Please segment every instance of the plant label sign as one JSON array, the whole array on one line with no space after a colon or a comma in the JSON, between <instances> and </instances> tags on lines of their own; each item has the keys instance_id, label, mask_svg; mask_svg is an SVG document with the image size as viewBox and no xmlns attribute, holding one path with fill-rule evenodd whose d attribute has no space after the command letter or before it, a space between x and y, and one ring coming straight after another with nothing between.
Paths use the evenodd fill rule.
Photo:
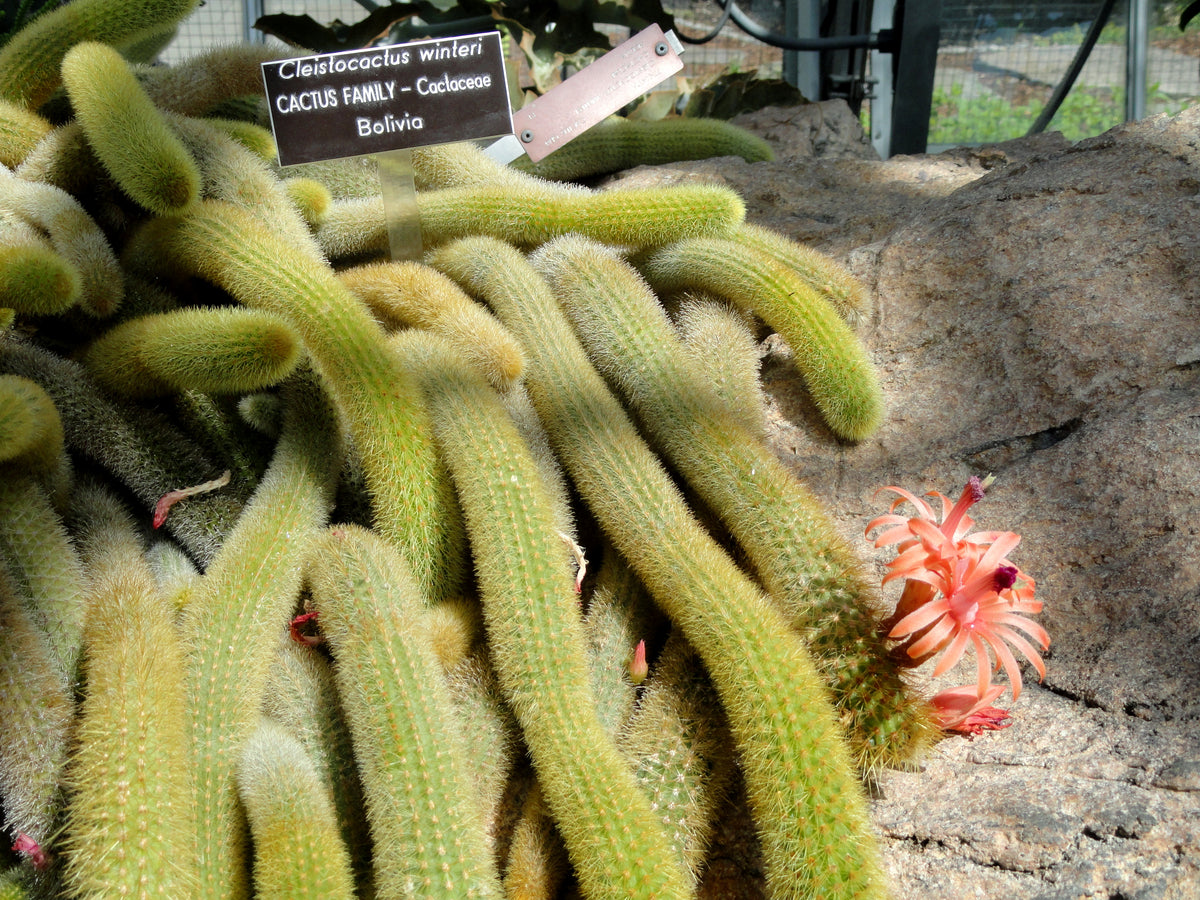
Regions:
<instances>
[{"instance_id":1,"label":"plant label sign","mask_svg":"<svg viewBox=\"0 0 1200 900\"><path fill-rule=\"evenodd\" d=\"M266 62L261 67L281 166L510 134L512 121L501 36L497 31Z\"/></svg>"},{"instance_id":2,"label":"plant label sign","mask_svg":"<svg viewBox=\"0 0 1200 900\"><path fill-rule=\"evenodd\" d=\"M673 32L663 32L659 26L651 25L619 45L534 101L513 114L514 130L525 153L535 163L682 69L683 63L678 54L683 49Z\"/></svg>"}]
</instances>

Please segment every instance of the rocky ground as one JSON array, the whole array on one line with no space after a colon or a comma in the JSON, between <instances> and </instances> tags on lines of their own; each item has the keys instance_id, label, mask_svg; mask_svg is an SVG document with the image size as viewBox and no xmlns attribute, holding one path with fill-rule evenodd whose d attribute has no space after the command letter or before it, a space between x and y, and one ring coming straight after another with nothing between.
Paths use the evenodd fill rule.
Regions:
<instances>
[{"instance_id":1,"label":"rocky ground","mask_svg":"<svg viewBox=\"0 0 1200 900\"><path fill-rule=\"evenodd\" d=\"M846 107L830 102L792 110L768 110L740 120L776 144L777 161L753 164L727 159L632 170L613 179L628 184L707 180L730 184L746 198L750 218L840 257L871 287L875 305L858 329L879 367L889 402L888 422L871 440L854 446L838 443L816 418L781 341L764 341L763 378L770 396L774 450L819 493L854 540L889 501L875 492L885 484L957 495L968 475L994 473L998 481L974 512L980 529L1017 530L1024 538L1012 559L1037 580L1043 623L1053 637L1043 685L1027 670L1026 689L1011 708L1012 726L974 738L943 740L914 771L881 772L874 786L874 814L898 900L977 897L1040 900L1168 900L1200 897L1200 180L1200 111L1143 121L1074 145L1053 134L995 146L878 161ZM745 819L727 815L706 889L708 898L756 898L760 883Z\"/></svg>"}]
</instances>

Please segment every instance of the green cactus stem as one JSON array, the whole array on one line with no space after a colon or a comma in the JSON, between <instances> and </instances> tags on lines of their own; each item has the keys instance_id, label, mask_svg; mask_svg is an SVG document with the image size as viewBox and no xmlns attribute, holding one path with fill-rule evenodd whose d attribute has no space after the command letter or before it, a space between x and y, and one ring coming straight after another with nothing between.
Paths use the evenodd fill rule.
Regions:
<instances>
[{"instance_id":1,"label":"green cactus stem","mask_svg":"<svg viewBox=\"0 0 1200 900\"><path fill-rule=\"evenodd\" d=\"M289 637L280 639L272 664L262 709L264 716L284 727L301 746L314 767L321 786L331 800L340 836L350 857L351 867L360 897L371 897L371 846L361 782L354 760L351 738L342 704L337 692L334 672L327 655Z\"/></svg>"},{"instance_id":2,"label":"green cactus stem","mask_svg":"<svg viewBox=\"0 0 1200 900\"><path fill-rule=\"evenodd\" d=\"M851 326L855 326L868 314L870 298L865 286L841 263L824 253L804 244L797 242L774 230L749 223L743 223L733 239L772 258L791 269L814 290L828 299Z\"/></svg>"},{"instance_id":3,"label":"green cactus stem","mask_svg":"<svg viewBox=\"0 0 1200 900\"><path fill-rule=\"evenodd\" d=\"M349 290L367 305L388 330L409 327L428 329L449 339L463 357L482 372L497 389L507 388L520 377L524 363L521 347L507 330L483 307L469 298L460 288L441 273L415 262L384 262L367 264L340 271L339 277Z\"/></svg>"},{"instance_id":4,"label":"green cactus stem","mask_svg":"<svg viewBox=\"0 0 1200 900\"><path fill-rule=\"evenodd\" d=\"M339 830L335 810L315 766L300 743L280 725L264 719L243 746L237 772L238 793L246 809L254 844L254 895L261 900L351 900L355 894L349 854Z\"/></svg>"},{"instance_id":5,"label":"green cactus stem","mask_svg":"<svg viewBox=\"0 0 1200 900\"><path fill-rule=\"evenodd\" d=\"M509 845L504 872L504 889L507 900L554 900L563 894L562 888L571 873L570 861L561 837L554 825L553 818L539 785L535 782L524 798Z\"/></svg>"},{"instance_id":6,"label":"green cactus stem","mask_svg":"<svg viewBox=\"0 0 1200 900\"><path fill-rule=\"evenodd\" d=\"M657 246L690 237L730 234L744 219L744 204L731 189L712 185L688 185L663 188L619 189L597 192L532 180L525 190L515 193L510 187L482 184L417 193L422 241L427 248L469 235L489 235L526 247L534 246L560 235L577 232L607 243L641 248ZM385 249L388 240L381 198L335 202L317 230L317 237L326 254L335 259Z\"/></svg>"},{"instance_id":7,"label":"green cactus stem","mask_svg":"<svg viewBox=\"0 0 1200 900\"><path fill-rule=\"evenodd\" d=\"M718 811L733 782L736 765L728 729L717 698L696 654L678 633L670 635L640 695L636 711L618 734L618 745L633 765L641 788L651 797L652 806L665 825L694 888L699 886Z\"/></svg>"},{"instance_id":8,"label":"green cactus stem","mask_svg":"<svg viewBox=\"0 0 1200 900\"><path fill-rule=\"evenodd\" d=\"M769 888L775 898L881 898L886 890L863 794L821 678L802 643L773 605L693 518L681 494L590 363L546 285L514 248L495 240L475 239L458 242L431 255L431 262L487 302L523 343L529 354L526 381L555 450L605 532L700 655L718 693L736 743L764 853Z\"/></svg>"},{"instance_id":9,"label":"green cactus stem","mask_svg":"<svg viewBox=\"0 0 1200 900\"><path fill-rule=\"evenodd\" d=\"M13 169L21 163L37 144L52 128L50 122L20 105L7 100L0 100L0 164Z\"/></svg>"},{"instance_id":10,"label":"green cactus stem","mask_svg":"<svg viewBox=\"0 0 1200 900\"><path fill-rule=\"evenodd\" d=\"M883 420L884 400L878 377L866 349L824 296L816 292L792 269L736 239L704 238L682 241L639 258L636 264L658 293L695 289L713 292L755 313L786 340L795 353L795 362L819 411L834 434L845 441L862 441L875 432Z\"/></svg>"},{"instance_id":11,"label":"green cactus stem","mask_svg":"<svg viewBox=\"0 0 1200 900\"><path fill-rule=\"evenodd\" d=\"M277 151L272 131L254 123L237 119L211 116L205 116L203 121L247 149L268 164L274 161ZM313 181L310 179L302 179L306 181Z\"/></svg>"},{"instance_id":12,"label":"green cactus stem","mask_svg":"<svg viewBox=\"0 0 1200 900\"><path fill-rule=\"evenodd\" d=\"M222 394L256 391L281 382L294 370L303 352L298 337L288 323L272 313L240 307L190 307L167 313L133 318L111 328L87 348L82 361L102 386L117 394L135 398L159 396L188 390Z\"/></svg>"},{"instance_id":13,"label":"green cactus stem","mask_svg":"<svg viewBox=\"0 0 1200 900\"><path fill-rule=\"evenodd\" d=\"M44 632L33 620L5 566L0 564L0 695L0 720L6 724L0 730L0 797L4 831L10 843L20 833L29 836L51 854L55 852L53 841L61 805L60 781L67 756L67 742L74 711L70 684Z\"/></svg>"},{"instance_id":14,"label":"green cactus stem","mask_svg":"<svg viewBox=\"0 0 1200 900\"><path fill-rule=\"evenodd\" d=\"M18 315L46 316L60 313L77 304L83 289L83 279L77 267L64 258L47 240L25 223L0 218L0 305L13 311Z\"/></svg>"},{"instance_id":15,"label":"green cactus stem","mask_svg":"<svg viewBox=\"0 0 1200 900\"><path fill-rule=\"evenodd\" d=\"M256 726L276 642L286 630L300 590L304 550L327 516L341 459L339 427L314 378L298 376L288 385L285 426L268 470L201 581L192 592L181 619L181 632L188 647L189 732L195 770L199 832L200 891L204 897L227 898L247 896L243 825L233 778L242 745Z\"/></svg>"},{"instance_id":16,"label":"green cactus stem","mask_svg":"<svg viewBox=\"0 0 1200 900\"><path fill-rule=\"evenodd\" d=\"M268 163L210 120L167 114L166 121L197 163L202 179L201 194L208 199L224 201L250 211L277 235L284 238L297 248L317 255L318 250L307 219L296 206L285 184L272 172Z\"/></svg>"},{"instance_id":17,"label":"green cactus stem","mask_svg":"<svg viewBox=\"0 0 1200 900\"><path fill-rule=\"evenodd\" d=\"M904 762L929 745L936 731L928 707L908 690L883 638L876 588L814 495L782 465L768 447L732 420L708 384L708 368L691 363L660 304L636 272L607 248L576 238L565 238L543 247L535 258L596 366L618 384L652 439L740 543L769 594L780 603L791 623L803 636L831 688L860 766L867 769Z\"/></svg>"},{"instance_id":18,"label":"green cactus stem","mask_svg":"<svg viewBox=\"0 0 1200 900\"><path fill-rule=\"evenodd\" d=\"M432 336L409 332L412 339L407 355L426 395L437 438L462 501L481 593L491 658L530 752L539 782L563 838L583 895L589 898L686 897L681 873L647 804L596 712L589 679L586 642L577 604L571 555L557 529L552 501L540 483L537 466L494 391Z\"/></svg>"},{"instance_id":19,"label":"green cactus stem","mask_svg":"<svg viewBox=\"0 0 1200 900\"><path fill-rule=\"evenodd\" d=\"M630 119L614 116L599 123L536 163L521 155L512 165L516 169L554 181L572 181L643 165L659 165L675 162L725 156L737 156L749 162L774 160L774 152L766 141L749 131L724 120L694 117L671 117L660 119Z\"/></svg>"},{"instance_id":20,"label":"green cactus stem","mask_svg":"<svg viewBox=\"0 0 1200 900\"><path fill-rule=\"evenodd\" d=\"M448 694L440 688L439 664L428 641L424 618L425 600L412 572L395 548L372 531L350 525L332 528L317 540L309 557L308 579L323 635L329 643L367 800L367 811L374 843L375 884L378 897L490 898L499 896L498 881L484 835L482 817L469 788L466 757L471 751L459 728Z\"/></svg>"},{"instance_id":21,"label":"green cactus stem","mask_svg":"<svg viewBox=\"0 0 1200 900\"><path fill-rule=\"evenodd\" d=\"M46 11L15 34L0 49L0 98L34 111L45 103L60 84L60 67L63 59L73 46L86 40L118 45L133 41L145 34L182 20L196 7L198 0L75 0L69 4Z\"/></svg>"},{"instance_id":22,"label":"green cactus stem","mask_svg":"<svg viewBox=\"0 0 1200 900\"><path fill-rule=\"evenodd\" d=\"M95 209L95 203L116 193L116 189L100 161L89 144L81 126L77 121L71 121L55 128L43 137L15 170L16 176L28 181L53 185L77 197L87 196L92 199L91 208Z\"/></svg>"},{"instance_id":23,"label":"green cactus stem","mask_svg":"<svg viewBox=\"0 0 1200 900\"><path fill-rule=\"evenodd\" d=\"M133 896L171 898L197 896L196 813L185 723L184 651L174 625L175 611L159 590L145 559L134 523L106 489L90 485L76 491L74 508L82 554L90 566L89 611L85 633L84 668L85 691L73 739L76 746L66 770L68 801L63 848L67 861L64 879L72 898Z\"/></svg>"},{"instance_id":24,"label":"green cactus stem","mask_svg":"<svg viewBox=\"0 0 1200 900\"><path fill-rule=\"evenodd\" d=\"M463 574L461 521L451 487L438 458L418 392L387 344L384 332L323 261L275 235L251 213L217 201L203 201L185 217L154 219L126 245L124 260L136 269L202 276L221 286L247 306L276 312L296 329L345 420L362 463L372 503L375 527L398 544L430 598L453 595Z\"/></svg>"},{"instance_id":25,"label":"green cactus stem","mask_svg":"<svg viewBox=\"0 0 1200 900\"><path fill-rule=\"evenodd\" d=\"M62 422L53 401L41 386L30 379L16 375L0 375L0 472L8 476L27 475L41 482L58 508L64 507L71 478L71 465L64 448Z\"/></svg>"},{"instance_id":26,"label":"green cactus stem","mask_svg":"<svg viewBox=\"0 0 1200 900\"><path fill-rule=\"evenodd\" d=\"M135 70L147 93L159 108L188 116L207 116L227 101L252 96L258 98L263 94L262 63L295 55L276 46L253 43L240 43L210 48L170 66L138 66Z\"/></svg>"},{"instance_id":27,"label":"green cactus stem","mask_svg":"<svg viewBox=\"0 0 1200 900\"><path fill-rule=\"evenodd\" d=\"M21 375L35 381L50 395L61 418L65 438L72 451L99 464L128 487L146 510L147 518L165 492L190 484L195 484L221 471L179 428L160 413L111 396L101 391L81 364L63 358L11 334L0 334L0 372ZM208 565L237 517L251 486L234 484L229 489L196 497L174 509L165 527L201 565Z\"/></svg>"},{"instance_id":28,"label":"green cactus stem","mask_svg":"<svg viewBox=\"0 0 1200 900\"><path fill-rule=\"evenodd\" d=\"M74 46L63 59L62 77L76 117L81 124L89 142L109 174L133 200L151 212L162 214L182 210L196 201L200 192L200 174L194 159L168 125L163 113L155 107L137 81L129 66L116 50L106 44L87 42Z\"/></svg>"},{"instance_id":29,"label":"green cactus stem","mask_svg":"<svg viewBox=\"0 0 1200 900\"><path fill-rule=\"evenodd\" d=\"M81 279L79 303L84 310L95 316L109 316L116 310L124 292L123 276L107 237L74 197L58 187L25 181L0 170L0 205L47 235L56 251L78 271Z\"/></svg>"},{"instance_id":30,"label":"green cactus stem","mask_svg":"<svg viewBox=\"0 0 1200 900\"><path fill-rule=\"evenodd\" d=\"M320 182L309 178L294 177L284 180L284 187L287 195L305 222L312 228L317 226L328 211L333 201L332 195L328 188Z\"/></svg>"},{"instance_id":31,"label":"green cactus stem","mask_svg":"<svg viewBox=\"0 0 1200 900\"><path fill-rule=\"evenodd\" d=\"M19 591L28 601L33 619L44 631L65 677L73 680L77 672L85 609L83 596L85 576L78 554L48 493L36 480L19 471L0 471L0 558L4 559Z\"/></svg>"},{"instance_id":32,"label":"green cactus stem","mask_svg":"<svg viewBox=\"0 0 1200 900\"><path fill-rule=\"evenodd\" d=\"M703 295L685 294L674 316L675 325L682 340L682 348L695 364L707 369L707 380L712 389L724 402L727 410L752 434L760 437L766 435L767 399L760 378L760 364L762 353L748 314L719 299Z\"/></svg>"}]
</instances>

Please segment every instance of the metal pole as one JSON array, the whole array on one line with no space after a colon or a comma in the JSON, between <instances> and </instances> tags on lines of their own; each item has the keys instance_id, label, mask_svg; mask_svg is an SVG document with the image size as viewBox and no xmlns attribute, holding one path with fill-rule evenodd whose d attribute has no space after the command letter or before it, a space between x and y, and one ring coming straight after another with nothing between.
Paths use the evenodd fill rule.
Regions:
<instances>
[{"instance_id":1,"label":"metal pole","mask_svg":"<svg viewBox=\"0 0 1200 900\"><path fill-rule=\"evenodd\" d=\"M873 96L870 102L870 133L871 143L882 159L887 159L891 154L893 90L893 53L884 53L876 49L871 49L869 59L869 72L874 84ZM872 10L871 32L893 27L895 6L894 0L875 0Z\"/></svg>"},{"instance_id":2,"label":"metal pole","mask_svg":"<svg viewBox=\"0 0 1200 900\"><path fill-rule=\"evenodd\" d=\"M249 43L265 43L265 35L261 32L257 31L253 26L256 21L264 15L264 0L243 0L243 32L245 41Z\"/></svg>"},{"instance_id":3,"label":"metal pole","mask_svg":"<svg viewBox=\"0 0 1200 900\"><path fill-rule=\"evenodd\" d=\"M798 88L805 98L814 101L820 99L820 73L818 53L784 49L782 61L784 80ZM820 27L819 3L814 0L800 0L800 2L786 2L784 9L784 33L791 38L810 38L818 36Z\"/></svg>"},{"instance_id":4,"label":"metal pole","mask_svg":"<svg viewBox=\"0 0 1200 900\"><path fill-rule=\"evenodd\" d=\"M1147 72L1150 23L1150 0L1129 0L1129 22L1127 32L1126 77L1126 104L1125 115L1126 121L1134 121L1145 117L1147 113Z\"/></svg>"}]
</instances>

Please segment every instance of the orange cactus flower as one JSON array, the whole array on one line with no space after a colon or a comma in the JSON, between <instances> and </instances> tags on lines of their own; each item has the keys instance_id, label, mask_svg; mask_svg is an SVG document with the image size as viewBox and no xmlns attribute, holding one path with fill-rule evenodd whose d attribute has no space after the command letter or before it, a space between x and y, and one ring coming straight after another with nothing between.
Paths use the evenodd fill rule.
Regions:
<instances>
[{"instance_id":1,"label":"orange cactus flower","mask_svg":"<svg viewBox=\"0 0 1200 900\"><path fill-rule=\"evenodd\" d=\"M970 736L978 735L984 730L1000 730L1012 724L1008 713L991 705L1005 689L1003 685L993 685L982 698L977 695L975 686L970 685L941 691L932 698L932 703L938 723L944 730L953 731Z\"/></svg>"},{"instance_id":2,"label":"orange cactus flower","mask_svg":"<svg viewBox=\"0 0 1200 900\"><path fill-rule=\"evenodd\" d=\"M903 578L906 585L894 615L886 622L890 639L907 640L904 651L915 666L942 652L932 675L942 675L961 659L969 646L975 651L977 664L976 699L983 700L992 690L991 673L1003 667L1011 683L1014 701L1019 696L1023 682L1013 647L1028 659L1043 678L1045 674L1044 662L1030 638L1045 651L1050 638L1042 627L1024 616L1042 611L1042 603L1034 598L1035 583L1007 558L1021 540L1015 532L970 532L974 523L966 511L981 498L988 482L972 477L956 504L935 491L929 495L942 501L940 522L928 502L898 487L884 488L900 495L887 515L872 520L865 532L887 526L873 541L877 547L896 544L898 552L883 582ZM915 517L901 516L894 511L907 500L918 510Z\"/></svg>"}]
</instances>

